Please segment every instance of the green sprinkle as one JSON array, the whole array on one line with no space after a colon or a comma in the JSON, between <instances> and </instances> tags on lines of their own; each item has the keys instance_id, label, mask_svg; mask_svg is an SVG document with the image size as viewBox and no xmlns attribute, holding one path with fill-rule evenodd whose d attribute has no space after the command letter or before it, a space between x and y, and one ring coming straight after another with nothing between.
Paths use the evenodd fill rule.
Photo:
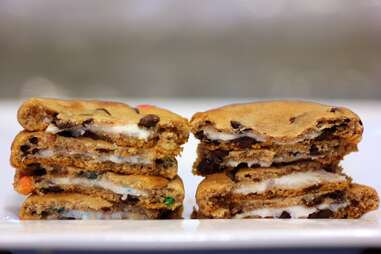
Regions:
<instances>
[{"instance_id":1,"label":"green sprinkle","mask_svg":"<svg viewBox=\"0 0 381 254\"><path fill-rule=\"evenodd\" d=\"M173 197L169 196L167 196L164 201L164 203L168 206L172 206L174 204L175 200Z\"/></svg>"}]
</instances>

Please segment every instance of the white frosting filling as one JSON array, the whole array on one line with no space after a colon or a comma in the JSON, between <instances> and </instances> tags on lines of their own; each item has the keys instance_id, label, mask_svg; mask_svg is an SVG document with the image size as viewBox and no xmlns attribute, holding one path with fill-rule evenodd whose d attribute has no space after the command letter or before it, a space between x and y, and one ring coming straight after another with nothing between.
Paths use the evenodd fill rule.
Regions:
<instances>
[{"instance_id":1,"label":"white frosting filling","mask_svg":"<svg viewBox=\"0 0 381 254\"><path fill-rule=\"evenodd\" d=\"M105 161L110 161L114 163L121 164L127 163L130 164L149 164L153 161L146 158L143 156L137 155L125 157L118 156L112 155L103 155L98 157L97 156L97 160L104 162Z\"/></svg>"},{"instance_id":2,"label":"white frosting filling","mask_svg":"<svg viewBox=\"0 0 381 254\"><path fill-rule=\"evenodd\" d=\"M94 125L89 125L74 129L67 129L67 130L72 132L74 136L79 136L83 135L86 131L90 131L94 133L104 132L106 133L123 135L140 139L146 140L152 135L152 131L144 128L140 128L137 124L133 124L121 125L111 126L101 125L103 126L92 124ZM46 130L46 132L53 133L55 134L65 130L65 129L59 129L55 125L51 123Z\"/></svg>"},{"instance_id":3,"label":"white frosting filling","mask_svg":"<svg viewBox=\"0 0 381 254\"><path fill-rule=\"evenodd\" d=\"M109 126L103 126L91 125L89 128L90 131L97 132L103 132L115 134L119 134L137 138L140 139L147 140L151 135L152 133L153 132L144 128L140 128L137 124L127 124L129 125Z\"/></svg>"},{"instance_id":4,"label":"white frosting filling","mask_svg":"<svg viewBox=\"0 0 381 254\"><path fill-rule=\"evenodd\" d=\"M309 215L318 211L319 210L328 209L332 211L332 212L336 212L338 209L346 207L349 204L346 202L342 203L326 204L321 204L315 207L295 206L286 207L280 208L264 208L256 209L238 214L233 217L236 219L240 219L250 217L260 217L265 218L263 217L279 218L284 210L289 214L291 218L308 218Z\"/></svg>"},{"instance_id":5,"label":"white frosting filling","mask_svg":"<svg viewBox=\"0 0 381 254\"><path fill-rule=\"evenodd\" d=\"M316 185L321 183L325 183L338 182L345 181L345 176L333 173L327 172L323 170L317 171L300 172L282 176L278 178L273 178L253 183L244 183L240 184L237 188L233 190L234 193L241 194L259 193L263 193L273 188L292 189L304 188L309 186Z\"/></svg>"},{"instance_id":6,"label":"white frosting filling","mask_svg":"<svg viewBox=\"0 0 381 254\"><path fill-rule=\"evenodd\" d=\"M127 197L127 195L140 196L146 196L148 195L146 191L139 190L131 187L119 184L116 184L111 181L102 178L98 179L90 179L79 177L58 177L50 180L53 184L60 185L78 185L87 187L91 188L96 187L101 188L112 191L113 192L117 194L123 195L122 199L128 198Z\"/></svg>"},{"instance_id":7,"label":"white frosting filling","mask_svg":"<svg viewBox=\"0 0 381 254\"><path fill-rule=\"evenodd\" d=\"M288 157L287 159L283 156L279 157L275 157L271 160L273 161L255 160L243 160L239 161L233 160L228 160L222 164L231 167L236 167L240 164L243 163L247 163L249 168L250 167L254 165L258 165L262 167L269 167L274 163L279 163L296 161L302 159L308 159L306 158L314 159L325 156L323 155L319 156L315 156L299 154L298 155L294 155L291 160Z\"/></svg>"},{"instance_id":8,"label":"white frosting filling","mask_svg":"<svg viewBox=\"0 0 381 254\"><path fill-rule=\"evenodd\" d=\"M212 127L211 126L207 126L202 129L204 134L208 139L213 140L229 141L232 140L242 137L250 137L255 139L258 141L263 141L263 138L259 136L252 133L242 133L238 134L222 132L218 131Z\"/></svg>"},{"instance_id":9,"label":"white frosting filling","mask_svg":"<svg viewBox=\"0 0 381 254\"><path fill-rule=\"evenodd\" d=\"M244 161L229 160L224 163L223 164L229 167L236 167L240 164L243 163L247 163L248 165L248 167L250 167L257 164L261 166L262 167L269 167L271 164L271 162L268 162L256 160Z\"/></svg>"},{"instance_id":10,"label":"white frosting filling","mask_svg":"<svg viewBox=\"0 0 381 254\"><path fill-rule=\"evenodd\" d=\"M149 159L144 156L140 155L127 156L125 157L113 155L100 155L89 153L67 152L59 152L49 149L45 149L47 150L43 150L39 151L38 156L45 158L54 156L55 155L81 155L91 157L97 160L97 161L104 162L109 161L118 164L122 164L126 163L131 164L151 164L153 161Z\"/></svg>"},{"instance_id":11,"label":"white frosting filling","mask_svg":"<svg viewBox=\"0 0 381 254\"><path fill-rule=\"evenodd\" d=\"M62 217L79 219L82 220L110 220L131 219L143 219L144 217L145 216L125 211L111 212L101 212L89 211L73 210L69 210L61 213L60 214Z\"/></svg>"},{"instance_id":12,"label":"white frosting filling","mask_svg":"<svg viewBox=\"0 0 381 254\"><path fill-rule=\"evenodd\" d=\"M205 136L209 139L213 141L230 141L238 138L245 137L249 137L254 139L260 142L264 142L265 138L259 135L254 134L250 132L242 133L233 133L221 132L210 126L207 126L202 129ZM275 142L273 143L282 144L292 144L308 139L313 139L317 137L321 134L321 130L316 132L312 133L305 135L305 136L295 140L292 142Z\"/></svg>"}]
</instances>

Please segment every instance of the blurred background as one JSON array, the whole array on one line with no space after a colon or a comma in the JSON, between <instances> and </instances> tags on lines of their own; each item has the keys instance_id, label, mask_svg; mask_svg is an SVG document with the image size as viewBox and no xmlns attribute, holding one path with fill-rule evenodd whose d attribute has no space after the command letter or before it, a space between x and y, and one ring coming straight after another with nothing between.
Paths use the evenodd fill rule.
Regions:
<instances>
[{"instance_id":1,"label":"blurred background","mask_svg":"<svg viewBox=\"0 0 381 254\"><path fill-rule=\"evenodd\" d=\"M355 0L258 0L252 1L199 0L187 1L165 0L98 1L0 0L0 99L10 99L38 95L64 97L245 97L283 97L373 99L381 99L381 1Z\"/></svg>"}]
</instances>

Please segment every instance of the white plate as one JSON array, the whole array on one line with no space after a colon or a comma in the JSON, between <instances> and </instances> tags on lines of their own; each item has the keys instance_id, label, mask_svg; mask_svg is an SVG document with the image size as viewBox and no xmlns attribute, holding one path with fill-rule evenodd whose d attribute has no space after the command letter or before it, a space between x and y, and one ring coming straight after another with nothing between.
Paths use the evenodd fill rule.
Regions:
<instances>
[{"instance_id":1,"label":"white plate","mask_svg":"<svg viewBox=\"0 0 381 254\"><path fill-rule=\"evenodd\" d=\"M10 142L20 129L16 121L16 113L19 102L0 102L1 128L0 159L1 163L0 180L2 191L0 197L0 249L24 248L69 249L109 249L122 250L191 249L249 248L276 247L381 247L381 210L370 213L358 220L190 220L189 216L194 204L194 192L201 178L191 175L191 165L195 158L195 151L196 141L192 138L185 148L183 156L179 160L179 173L184 180L187 193L185 204L184 220L152 221L48 221L20 222L17 217L17 211L23 198L12 190L12 182L14 171L9 165ZM380 155L381 133L381 103L371 102L359 102L337 101L332 104L343 105L350 107L362 117L365 127L364 139L360 146L360 152L348 155L343 164L346 171L357 182L367 184L374 187L380 192L381 188L381 169L377 159ZM130 104L143 103L151 103L172 109L188 117L194 112L239 100L209 101L179 100L129 100Z\"/></svg>"}]
</instances>

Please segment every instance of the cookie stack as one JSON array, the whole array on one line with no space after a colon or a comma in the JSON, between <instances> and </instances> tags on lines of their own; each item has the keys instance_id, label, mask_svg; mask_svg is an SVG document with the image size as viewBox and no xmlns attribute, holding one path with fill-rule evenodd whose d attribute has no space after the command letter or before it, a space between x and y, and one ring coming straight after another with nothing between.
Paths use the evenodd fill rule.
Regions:
<instances>
[{"instance_id":1,"label":"cookie stack","mask_svg":"<svg viewBox=\"0 0 381 254\"><path fill-rule=\"evenodd\" d=\"M196 195L198 209L192 216L199 218L357 218L365 213L378 207L379 200L376 191L369 187L353 183L350 177L344 174L339 164L345 155L357 150L357 145L361 140L363 129L362 123L358 116L347 109L312 103L297 101L272 101L230 105L196 114L192 117L191 124L192 133L201 141L198 147L198 157L193 167L194 174L207 176L198 187Z\"/></svg>"},{"instance_id":2,"label":"cookie stack","mask_svg":"<svg viewBox=\"0 0 381 254\"><path fill-rule=\"evenodd\" d=\"M180 154L182 145L188 140L189 129L187 120L169 111L150 105L142 105L134 108L122 103L95 101L72 101L34 98L25 102L18 111L18 120L24 130L16 136L12 146L11 163L17 169L14 184L15 189L20 193L28 196L20 211L20 219L148 219L177 218L181 216L184 193L183 181L177 176L177 163L176 156Z\"/></svg>"}]
</instances>

